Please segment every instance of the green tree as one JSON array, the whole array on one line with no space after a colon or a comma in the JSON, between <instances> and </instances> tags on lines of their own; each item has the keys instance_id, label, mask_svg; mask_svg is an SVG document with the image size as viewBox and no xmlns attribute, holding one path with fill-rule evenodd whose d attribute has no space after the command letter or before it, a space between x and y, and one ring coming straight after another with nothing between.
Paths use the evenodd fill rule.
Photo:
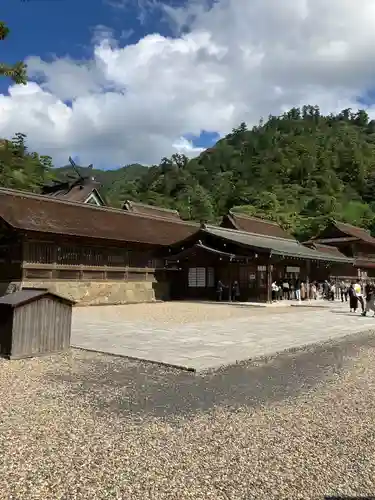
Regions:
<instances>
[{"instance_id":1,"label":"green tree","mask_svg":"<svg viewBox=\"0 0 375 500\"><path fill-rule=\"evenodd\" d=\"M18 62L12 65L4 63L0 63L0 76L5 76L11 78L15 83L20 84L26 84L27 82L26 65L22 62ZM0 21L0 40L5 40L9 35L10 31L6 24L2 21Z\"/></svg>"}]
</instances>

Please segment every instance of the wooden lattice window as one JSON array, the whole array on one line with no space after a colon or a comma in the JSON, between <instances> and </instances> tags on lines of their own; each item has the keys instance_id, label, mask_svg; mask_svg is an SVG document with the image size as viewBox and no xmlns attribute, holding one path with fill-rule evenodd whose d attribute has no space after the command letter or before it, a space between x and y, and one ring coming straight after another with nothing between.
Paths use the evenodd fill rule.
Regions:
<instances>
[{"instance_id":1,"label":"wooden lattice window","mask_svg":"<svg viewBox=\"0 0 375 500\"><path fill-rule=\"evenodd\" d=\"M107 254L105 249L92 247L83 247L82 250L82 262L81 260L82 265L93 266L97 266L97 267L105 265L107 260L106 257Z\"/></svg>"},{"instance_id":2,"label":"wooden lattice window","mask_svg":"<svg viewBox=\"0 0 375 500\"><path fill-rule=\"evenodd\" d=\"M210 267L208 268L207 269L207 287L213 288L214 286L215 288L215 281L214 268Z\"/></svg>"},{"instance_id":3,"label":"wooden lattice window","mask_svg":"<svg viewBox=\"0 0 375 500\"><path fill-rule=\"evenodd\" d=\"M55 262L55 247L52 243L38 242L29 242L27 246L26 257L26 261L30 263L51 264Z\"/></svg>"},{"instance_id":4,"label":"wooden lattice window","mask_svg":"<svg viewBox=\"0 0 375 500\"><path fill-rule=\"evenodd\" d=\"M203 267L198 267L196 268L189 268L188 277L188 286L192 288L202 288L206 287L206 269Z\"/></svg>"},{"instance_id":5,"label":"wooden lattice window","mask_svg":"<svg viewBox=\"0 0 375 500\"><path fill-rule=\"evenodd\" d=\"M74 246L61 246L57 248L57 264L64 265L77 265L81 264L81 251L80 247Z\"/></svg>"},{"instance_id":6,"label":"wooden lattice window","mask_svg":"<svg viewBox=\"0 0 375 500\"><path fill-rule=\"evenodd\" d=\"M107 265L113 267L126 267L128 262L128 257L127 252L126 250L118 249L110 249L108 250L107 261Z\"/></svg>"}]
</instances>

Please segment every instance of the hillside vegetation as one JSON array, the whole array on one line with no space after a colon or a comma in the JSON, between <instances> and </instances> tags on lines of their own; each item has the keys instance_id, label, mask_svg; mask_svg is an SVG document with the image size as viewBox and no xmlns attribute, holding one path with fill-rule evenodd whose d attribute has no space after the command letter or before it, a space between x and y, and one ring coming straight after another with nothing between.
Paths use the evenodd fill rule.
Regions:
<instances>
[{"instance_id":1,"label":"hillside vegetation","mask_svg":"<svg viewBox=\"0 0 375 500\"><path fill-rule=\"evenodd\" d=\"M280 116L273 116L249 130L244 123L197 158L189 161L184 155L174 155L149 168L139 165L133 165L113 171L92 170L92 174L102 183L102 192L115 207L127 199L178 209L183 218L216 222L229 208L277 221L302 239L314 232L332 218L375 230L375 121L370 121L365 111L353 112L347 109L336 115L323 116L317 106L305 106L301 109L295 108ZM11 146L11 162L3 156L6 148L0 149L0 181L4 186L28 188L36 192L44 181L52 176L65 176L70 171L69 167L51 170L51 159L27 152L27 147L19 145L20 138L26 139L19 135L18 144ZM20 148L26 153L23 161L19 160Z\"/></svg>"}]
</instances>

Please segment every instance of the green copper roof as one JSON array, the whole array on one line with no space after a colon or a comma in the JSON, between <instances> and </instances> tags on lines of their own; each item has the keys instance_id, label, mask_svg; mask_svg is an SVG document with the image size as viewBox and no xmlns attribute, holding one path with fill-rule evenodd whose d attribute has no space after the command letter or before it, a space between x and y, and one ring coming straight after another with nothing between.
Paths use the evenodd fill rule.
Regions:
<instances>
[{"instance_id":1,"label":"green copper roof","mask_svg":"<svg viewBox=\"0 0 375 500\"><path fill-rule=\"evenodd\" d=\"M227 229L219 227L206 225L203 229L206 233L239 244L261 250L267 250L274 255L329 262L353 263L353 259L348 258L344 256L325 253L312 249L308 248L300 243L296 240L261 235L237 230Z\"/></svg>"}]
</instances>

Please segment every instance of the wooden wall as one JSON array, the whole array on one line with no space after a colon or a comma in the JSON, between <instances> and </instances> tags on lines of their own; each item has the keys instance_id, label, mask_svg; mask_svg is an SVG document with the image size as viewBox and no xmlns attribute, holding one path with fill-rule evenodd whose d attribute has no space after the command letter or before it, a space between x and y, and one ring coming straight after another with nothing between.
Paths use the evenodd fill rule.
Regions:
<instances>
[{"instance_id":1,"label":"wooden wall","mask_svg":"<svg viewBox=\"0 0 375 500\"><path fill-rule=\"evenodd\" d=\"M30 357L42 354L66 351L70 346L72 306L52 297L44 297L27 304L21 305L13 310L13 321L8 323L8 328L12 328L13 331L3 332L2 336L12 337L10 343L8 339L8 348L11 347L10 352L1 354L14 358Z\"/></svg>"},{"instance_id":2,"label":"wooden wall","mask_svg":"<svg viewBox=\"0 0 375 500\"><path fill-rule=\"evenodd\" d=\"M44 234L44 239L38 238L28 238L24 240L22 257L23 279L32 280L82 280L93 281L97 280L120 281L134 281L153 280L155 269L164 268L164 260L154 258L154 248L125 244L110 245L100 242L93 243L71 239L51 240L46 240Z\"/></svg>"}]
</instances>

